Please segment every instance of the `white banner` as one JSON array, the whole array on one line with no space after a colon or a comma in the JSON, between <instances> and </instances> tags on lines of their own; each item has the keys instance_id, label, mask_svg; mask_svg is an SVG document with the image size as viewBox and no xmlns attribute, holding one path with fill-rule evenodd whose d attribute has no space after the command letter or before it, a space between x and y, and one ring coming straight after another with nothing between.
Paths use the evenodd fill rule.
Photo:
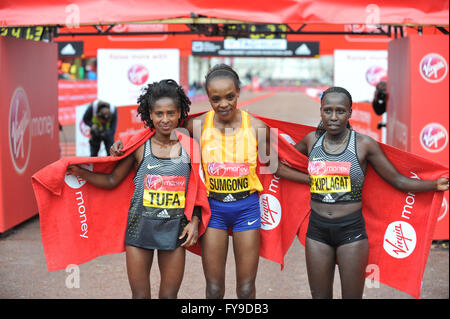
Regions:
<instances>
[{"instance_id":1,"label":"white banner","mask_svg":"<svg viewBox=\"0 0 450 319\"><path fill-rule=\"evenodd\" d=\"M137 99L141 94L141 90L146 84L165 79L173 79L179 83L180 64L179 53L179 49L98 49L97 54L98 88L98 99L106 101L118 106L130 105L137 104Z\"/></svg>"},{"instance_id":2,"label":"white banner","mask_svg":"<svg viewBox=\"0 0 450 319\"><path fill-rule=\"evenodd\" d=\"M387 50L334 50L334 85L342 87L348 90L352 96L353 102L372 102L374 95L376 84L381 81L387 81Z\"/></svg>"}]
</instances>

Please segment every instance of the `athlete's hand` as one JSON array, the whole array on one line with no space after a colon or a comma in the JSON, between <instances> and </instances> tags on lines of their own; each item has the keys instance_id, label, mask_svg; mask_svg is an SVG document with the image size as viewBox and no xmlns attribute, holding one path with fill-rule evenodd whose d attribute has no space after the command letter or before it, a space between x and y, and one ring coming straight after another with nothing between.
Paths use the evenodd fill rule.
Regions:
<instances>
[{"instance_id":1,"label":"athlete's hand","mask_svg":"<svg viewBox=\"0 0 450 319\"><path fill-rule=\"evenodd\" d=\"M198 218L194 216L192 221L189 222L185 227L182 233L179 237L179 239L182 239L187 233L187 238L183 244L181 244L181 246L186 248L192 246L196 244L198 239L198 222L199 224Z\"/></svg>"},{"instance_id":2,"label":"athlete's hand","mask_svg":"<svg viewBox=\"0 0 450 319\"><path fill-rule=\"evenodd\" d=\"M110 156L119 156L123 155L123 151L122 153L121 150L123 147L122 141L121 140L117 140L110 148Z\"/></svg>"},{"instance_id":3,"label":"athlete's hand","mask_svg":"<svg viewBox=\"0 0 450 319\"><path fill-rule=\"evenodd\" d=\"M81 171L83 170L80 166L76 165L69 165L67 168L67 173L68 173L75 176L79 176Z\"/></svg>"},{"instance_id":4,"label":"athlete's hand","mask_svg":"<svg viewBox=\"0 0 450 319\"><path fill-rule=\"evenodd\" d=\"M449 178L440 178L436 180L436 187L437 191L445 191L449 190Z\"/></svg>"}]
</instances>

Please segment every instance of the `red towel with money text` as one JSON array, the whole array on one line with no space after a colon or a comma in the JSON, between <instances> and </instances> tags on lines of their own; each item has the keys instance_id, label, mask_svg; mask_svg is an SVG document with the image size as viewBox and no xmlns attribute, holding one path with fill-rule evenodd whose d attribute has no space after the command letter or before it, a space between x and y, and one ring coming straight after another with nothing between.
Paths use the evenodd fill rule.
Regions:
<instances>
[{"instance_id":1,"label":"red towel with money text","mask_svg":"<svg viewBox=\"0 0 450 319\"><path fill-rule=\"evenodd\" d=\"M124 181L114 189L109 190L96 187L77 177L66 173L67 167L73 164L79 164L95 172L109 172L113 169L120 159L130 154L155 133L149 130L145 130L124 142L124 155L120 157L69 157L63 158L45 167L32 176L32 183L38 205L40 220L42 242L49 271L64 269L71 264L79 265L92 259L103 255L123 252L126 226L129 206L134 190L133 178L135 174L132 169ZM194 140L187 136L178 132L177 136L182 146L189 154L191 161L191 171L185 203L185 214L190 221L194 206L200 206L202 213L202 221L199 225L199 235L203 234L208 224L210 216L210 210L203 178L203 174L200 163L200 153L198 145ZM200 250L199 243L189 249L198 254Z\"/></svg>"},{"instance_id":2,"label":"red towel with money text","mask_svg":"<svg viewBox=\"0 0 450 319\"><path fill-rule=\"evenodd\" d=\"M443 199L443 192L427 192L415 193L399 191L383 180L369 164L362 194L363 210L369 242L369 259L366 271L367 278L380 282L419 298L422 279L428 256L434 230ZM283 259L296 235L304 246L310 211L310 198L309 185L303 185L275 177L270 174L260 174L260 178L264 188L260 195L262 228L261 235L261 256L277 262L283 265ZM300 140L316 128L297 124L265 118L255 115L273 129L277 127L279 158L286 164L307 173L308 158L296 151L292 144ZM427 180L434 180L440 177L448 176L448 168L437 163L384 144L380 144L386 155L401 174L409 177Z\"/></svg>"}]
</instances>

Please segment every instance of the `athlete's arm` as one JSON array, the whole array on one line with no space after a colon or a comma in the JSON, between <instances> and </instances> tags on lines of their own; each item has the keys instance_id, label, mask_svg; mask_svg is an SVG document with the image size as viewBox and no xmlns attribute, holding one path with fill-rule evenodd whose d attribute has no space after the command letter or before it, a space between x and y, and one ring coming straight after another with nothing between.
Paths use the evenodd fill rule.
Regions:
<instances>
[{"instance_id":1,"label":"athlete's arm","mask_svg":"<svg viewBox=\"0 0 450 319\"><path fill-rule=\"evenodd\" d=\"M119 161L119 162L112 172L108 174L92 172L81 167L77 165L71 165L66 169L70 174L78 176L82 178L93 185L101 188L110 189L114 188L121 183L123 179L127 176L133 166L135 159L134 154L130 154L130 155Z\"/></svg>"},{"instance_id":2,"label":"athlete's arm","mask_svg":"<svg viewBox=\"0 0 450 319\"><path fill-rule=\"evenodd\" d=\"M317 139L317 137L315 135L315 131L308 133L307 135L303 137L304 138L295 144L297 145L293 146L301 153L306 156L308 156L313 145Z\"/></svg>"},{"instance_id":3,"label":"athlete's arm","mask_svg":"<svg viewBox=\"0 0 450 319\"><path fill-rule=\"evenodd\" d=\"M276 176L290 180L296 182L306 184L310 184L310 179L309 174L307 174L292 168L285 165L279 161L277 170L275 173Z\"/></svg>"},{"instance_id":4,"label":"athlete's arm","mask_svg":"<svg viewBox=\"0 0 450 319\"><path fill-rule=\"evenodd\" d=\"M285 165L279 160L278 153L273 147L271 141L272 137L270 128L266 124L256 118L254 124L252 121L252 127L257 130L258 148L258 155L262 163L267 164L267 167L271 173L279 177L287 179L296 182L308 184L310 183L309 179L309 175Z\"/></svg>"},{"instance_id":5,"label":"athlete's arm","mask_svg":"<svg viewBox=\"0 0 450 319\"><path fill-rule=\"evenodd\" d=\"M204 120L206 116L207 113L206 113L194 118L191 118L183 123L182 127L188 131L190 136L195 139L199 144L200 142L202 129L204 124Z\"/></svg>"},{"instance_id":6,"label":"athlete's arm","mask_svg":"<svg viewBox=\"0 0 450 319\"><path fill-rule=\"evenodd\" d=\"M444 191L449 189L449 178L440 178L436 180L421 180L407 177L399 173L398 171L386 156L379 144L375 140L368 136L358 134L358 153L362 154L368 162L372 165L375 170L383 179L396 188L403 191L417 192L428 191Z\"/></svg>"}]
</instances>

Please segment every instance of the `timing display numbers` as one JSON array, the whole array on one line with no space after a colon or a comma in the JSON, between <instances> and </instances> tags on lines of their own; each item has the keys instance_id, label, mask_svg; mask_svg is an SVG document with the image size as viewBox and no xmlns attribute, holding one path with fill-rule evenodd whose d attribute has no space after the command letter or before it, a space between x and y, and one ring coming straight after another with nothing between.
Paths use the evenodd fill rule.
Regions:
<instances>
[{"instance_id":1,"label":"timing display numbers","mask_svg":"<svg viewBox=\"0 0 450 319\"><path fill-rule=\"evenodd\" d=\"M44 31L46 31L46 28L42 26L33 26L31 27L0 27L0 36L5 36L19 38L27 39L28 40L39 41L43 39Z\"/></svg>"},{"instance_id":2,"label":"timing display numbers","mask_svg":"<svg viewBox=\"0 0 450 319\"><path fill-rule=\"evenodd\" d=\"M287 25L281 24L231 24L227 26L227 30L231 33L235 34L239 37L239 33L246 34L244 33L252 32L248 36L248 38L253 39L286 39L286 34L281 34L287 31Z\"/></svg>"}]
</instances>

